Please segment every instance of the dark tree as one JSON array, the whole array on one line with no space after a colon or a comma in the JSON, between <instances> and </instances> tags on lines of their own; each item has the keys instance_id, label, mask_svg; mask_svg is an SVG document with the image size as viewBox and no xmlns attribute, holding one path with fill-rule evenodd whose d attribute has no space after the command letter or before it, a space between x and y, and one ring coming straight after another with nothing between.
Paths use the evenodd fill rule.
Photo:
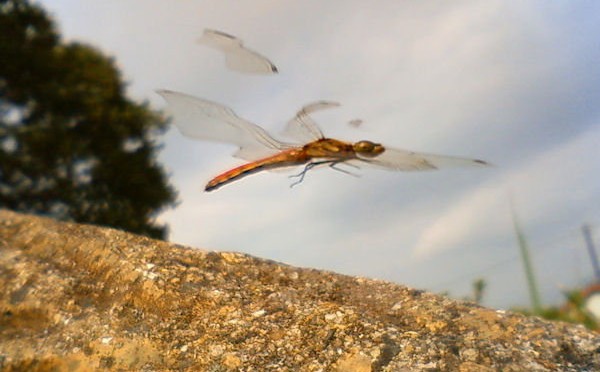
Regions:
<instances>
[{"instance_id":1,"label":"dark tree","mask_svg":"<svg viewBox=\"0 0 600 372\"><path fill-rule=\"evenodd\" d=\"M174 204L175 193L169 185L164 171L156 162L157 143L152 139L164 130L166 120L144 104L136 103L126 97L124 84L114 62L92 47L83 44L62 42L52 21L42 8L25 0L0 0L0 207L27 212L50 215L57 218L111 226L153 237L164 238L167 228L155 224L152 219L160 210Z\"/></svg>"}]
</instances>

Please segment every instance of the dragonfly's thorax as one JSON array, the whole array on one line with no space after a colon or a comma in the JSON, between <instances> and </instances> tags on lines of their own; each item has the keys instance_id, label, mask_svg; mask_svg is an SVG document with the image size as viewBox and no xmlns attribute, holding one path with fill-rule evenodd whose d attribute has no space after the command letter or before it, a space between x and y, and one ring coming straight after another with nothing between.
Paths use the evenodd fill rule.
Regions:
<instances>
[{"instance_id":1,"label":"dragonfly's thorax","mask_svg":"<svg viewBox=\"0 0 600 372\"><path fill-rule=\"evenodd\" d=\"M352 144L350 143L328 138L324 138L304 145L303 149L308 156L317 158L322 157L345 158L354 157L355 155Z\"/></svg>"}]
</instances>

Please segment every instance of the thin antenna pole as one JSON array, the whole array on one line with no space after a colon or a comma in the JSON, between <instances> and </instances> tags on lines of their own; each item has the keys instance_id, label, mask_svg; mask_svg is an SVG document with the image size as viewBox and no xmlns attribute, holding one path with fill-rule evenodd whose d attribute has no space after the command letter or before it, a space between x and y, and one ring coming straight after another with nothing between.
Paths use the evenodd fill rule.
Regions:
<instances>
[{"instance_id":1,"label":"thin antenna pole","mask_svg":"<svg viewBox=\"0 0 600 372\"><path fill-rule=\"evenodd\" d=\"M591 234L591 230L590 226L586 224L582 226L582 230L587 249L588 251L595 275L597 281L600 281L600 267L598 259Z\"/></svg>"},{"instance_id":2,"label":"thin antenna pole","mask_svg":"<svg viewBox=\"0 0 600 372\"><path fill-rule=\"evenodd\" d=\"M539 292L535 278L532 265L529 254L529 251L526 239L519 225L516 214L512 195L509 196L511 213L513 224L519 245L522 259L528 284L530 299L534 312L539 313L541 310L541 304Z\"/></svg>"}]
</instances>

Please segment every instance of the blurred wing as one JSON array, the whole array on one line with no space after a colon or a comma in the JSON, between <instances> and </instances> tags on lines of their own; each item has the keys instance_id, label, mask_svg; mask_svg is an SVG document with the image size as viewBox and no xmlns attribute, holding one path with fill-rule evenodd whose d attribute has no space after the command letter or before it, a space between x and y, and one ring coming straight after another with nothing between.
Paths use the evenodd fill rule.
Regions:
<instances>
[{"instance_id":1,"label":"blurred wing","mask_svg":"<svg viewBox=\"0 0 600 372\"><path fill-rule=\"evenodd\" d=\"M247 48L239 48L241 49L229 51L226 55L226 66L231 69L236 71L253 74L274 74L279 72L273 63L263 56Z\"/></svg>"},{"instance_id":2,"label":"blurred wing","mask_svg":"<svg viewBox=\"0 0 600 372\"><path fill-rule=\"evenodd\" d=\"M205 29L202 36L198 41L201 44L221 50L226 51L228 50L242 47L243 43L242 41L234 36L217 30Z\"/></svg>"},{"instance_id":3,"label":"blurred wing","mask_svg":"<svg viewBox=\"0 0 600 372\"><path fill-rule=\"evenodd\" d=\"M372 158L364 157L358 157L364 163L390 170L403 171L412 171L433 170L443 168L476 166L478 167L489 166L490 164L482 160L455 157L421 153L397 149L391 149L386 147L384 152L377 156Z\"/></svg>"},{"instance_id":4,"label":"blurred wing","mask_svg":"<svg viewBox=\"0 0 600 372\"><path fill-rule=\"evenodd\" d=\"M290 146L273 138L262 128L237 116L231 109L220 104L185 94L167 90L160 90L156 92L163 97L168 104L167 111L173 116L173 122L182 134L188 137L210 141L224 142L238 145L240 149L233 156L247 160L255 160L261 157L271 155Z\"/></svg>"},{"instance_id":5,"label":"blurred wing","mask_svg":"<svg viewBox=\"0 0 600 372\"><path fill-rule=\"evenodd\" d=\"M245 73L258 74L273 74L278 72L276 66L265 57L254 51L243 46L242 40L223 32L209 29L205 29L203 35L198 41L199 43L222 51L225 55L227 67L233 70Z\"/></svg>"},{"instance_id":6,"label":"blurred wing","mask_svg":"<svg viewBox=\"0 0 600 372\"><path fill-rule=\"evenodd\" d=\"M358 119L353 119L348 122L348 125L356 128L362 125L363 121L364 120Z\"/></svg>"},{"instance_id":7,"label":"blurred wing","mask_svg":"<svg viewBox=\"0 0 600 372\"><path fill-rule=\"evenodd\" d=\"M308 143L325 137L314 120L310 116L310 114L321 110L340 106L340 104L336 102L326 101L317 101L304 106L297 112L295 117L288 122L283 134L303 143Z\"/></svg>"}]
</instances>

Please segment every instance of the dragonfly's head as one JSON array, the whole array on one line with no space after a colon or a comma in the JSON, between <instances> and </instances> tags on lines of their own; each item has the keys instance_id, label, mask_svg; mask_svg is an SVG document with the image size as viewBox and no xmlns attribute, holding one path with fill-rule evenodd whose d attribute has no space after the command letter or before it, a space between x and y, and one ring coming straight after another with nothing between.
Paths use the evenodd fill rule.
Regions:
<instances>
[{"instance_id":1,"label":"dragonfly's head","mask_svg":"<svg viewBox=\"0 0 600 372\"><path fill-rule=\"evenodd\" d=\"M365 157L374 157L380 154L385 151L385 148L380 144L369 141L363 140L353 144L353 150L358 154Z\"/></svg>"}]
</instances>

